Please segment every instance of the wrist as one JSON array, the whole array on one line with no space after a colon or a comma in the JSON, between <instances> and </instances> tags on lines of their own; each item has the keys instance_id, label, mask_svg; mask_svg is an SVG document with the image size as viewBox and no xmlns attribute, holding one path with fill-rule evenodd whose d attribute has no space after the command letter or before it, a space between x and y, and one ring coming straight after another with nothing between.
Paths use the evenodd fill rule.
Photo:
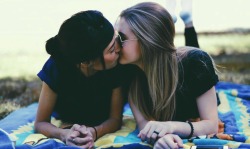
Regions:
<instances>
[{"instance_id":1,"label":"wrist","mask_svg":"<svg viewBox=\"0 0 250 149\"><path fill-rule=\"evenodd\" d=\"M98 140L97 139L97 131L95 127L88 127L87 129L89 130L92 135L94 141Z\"/></svg>"},{"instance_id":2,"label":"wrist","mask_svg":"<svg viewBox=\"0 0 250 149\"><path fill-rule=\"evenodd\" d=\"M165 122L166 124L165 123L166 127L170 128L169 129L169 133L174 134L176 133L176 127L175 123L174 125L172 121L169 121Z\"/></svg>"},{"instance_id":3,"label":"wrist","mask_svg":"<svg viewBox=\"0 0 250 149\"><path fill-rule=\"evenodd\" d=\"M60 140L64 142L66 142L66 137L69 130L70 129L62 129L62 130L60 134Z\"/></svg>"}]
</instances>

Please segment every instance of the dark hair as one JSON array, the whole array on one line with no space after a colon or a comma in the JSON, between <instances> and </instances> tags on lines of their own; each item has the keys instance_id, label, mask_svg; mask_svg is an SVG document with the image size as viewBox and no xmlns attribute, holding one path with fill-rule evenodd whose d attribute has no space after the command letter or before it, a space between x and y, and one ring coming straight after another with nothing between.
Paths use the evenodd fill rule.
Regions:
<instances>
[{"instance_id":1,"label":"dark hair","mask_svg":"<svg viewBox=\"0 0 250 149\"><path fill-rule=\"evenodd\" d=\"M56 58L61 58L73 64L78 64L85 61L89 61L99 57L103 58L103 51L109 44L113 40L114 30L112 24L103 16L101 12L93 10L89 10L87 11L83 11L76 14L71 17L63 22L58 33L55 37L50 38L46 43L46 49L47 53Z\"/></svg>"}]
</instances>

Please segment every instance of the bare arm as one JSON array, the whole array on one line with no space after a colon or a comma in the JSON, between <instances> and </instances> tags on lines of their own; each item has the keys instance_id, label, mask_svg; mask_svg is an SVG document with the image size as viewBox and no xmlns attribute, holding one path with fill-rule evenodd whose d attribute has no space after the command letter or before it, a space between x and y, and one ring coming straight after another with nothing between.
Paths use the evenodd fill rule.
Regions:
<instances>
[{"instance_id":1,"label":"bare arm","mask_svg":"<svg viewBox=\"0 0 250 149\"><path fill-rule=\"evenodd\" d=\"M139 110L139 109L136 108L132 100L129 100L129 103L134 116L137 124L139 128L139 130L142 130L145 126L147 124L148 120L146 120Z\"/></svg>"},{"instance_id":2,"label":"bare arm","mask_svg":"<svg viewBox=\"0 0 250 149\"><path fill-rule=\"evenodd\" d=\"M113 89L111 102L110 117L100 125L95 127L97 130L97 138L99 138L104 135L108 133L109 133L113 132L117 130L121 127L122 119L123 101L122 93L121 92L121 88L117 88ZM92 133L94 137L95 135L94 129L90 127Z\"/></svg>"},{"instance_id":3,"label":"bare arm","mask_svg":"<svg viewBox=\"0 0 250 149\"><path fill-rule=\"evenodd\" d=\"M177 134L183 137L188 137L191 131L191 128L189 124L185 122L171 121L160 122L158 121L147 121L140 112L133 104L134 103L130 102L130 105L140 130L141 130L138 136L144 141L146 140L149 141L156 140L157 136L154 132L154 131L159 132L158 137L162 137L166 134ZM213 87L197 98L197 104L201 120L200 122L193 122L194 132L193 136L206 135L210 134L217 133L218 129L218 120L217 105L216 98L215 87Z\"/></svg>"},{"instance_id":4,"label":"bare arm","mask_svg":"<svg viewBox=\"0 0 250 149\"><path fill-rule=\"evenodd\" d=\"M194 136L206 135L216 133L218 132L218 120L217 103L216 96L215 87L213 87L197 98L197 104L201 120L201 121L192 123L194 127ZM179 134L182 136L188 136L190 133L191 128L190 128L189 124L178 122L173 122L173 125L176 127L174 133Z\"/></svg>"},{"instance_id":5,"label":"bare arm","mask_svg":"<svg viewBox=\"0 0 250 149\"><path fill-rule=\"evenodd\" d=\"M65 142L65 139L67 132L68 131L60 128L58 128L52 124L51 123L51 115L57 99L57 94L44 82L43 81L41 93L39 99L39 104L37 112L37 114L34 126L36 131L43 134L48 137L55 138L57 138Z\"/></svg>"}]
</instances>

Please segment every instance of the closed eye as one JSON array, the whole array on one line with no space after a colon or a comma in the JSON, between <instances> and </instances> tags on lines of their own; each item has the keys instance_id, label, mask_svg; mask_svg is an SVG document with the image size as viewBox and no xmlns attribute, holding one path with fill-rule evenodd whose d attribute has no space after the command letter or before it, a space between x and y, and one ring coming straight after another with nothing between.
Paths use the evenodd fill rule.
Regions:
<instances>
[{"instance_id":1,"label":"closed eye","mask_svg":"<svg viewBox=\"0 0 250 149\"><path fill-rule=\"evenodd\" d=\"M115 50L115 42L114 42L111 47L108 51L109 53L113 53Z\"/></svg>"}]
</instances>

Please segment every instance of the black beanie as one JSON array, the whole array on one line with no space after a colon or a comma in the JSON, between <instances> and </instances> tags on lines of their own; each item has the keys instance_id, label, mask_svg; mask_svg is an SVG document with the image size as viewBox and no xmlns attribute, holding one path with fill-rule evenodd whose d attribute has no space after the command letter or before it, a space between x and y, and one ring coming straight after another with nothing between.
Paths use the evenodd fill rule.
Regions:
<instances>
[{"instance_id":1,"label":"black beanie","mask_svg":"<svg viewBox=\"0 0 250 149\"><path fill-rule=\"evenodd\" d=\"M60 28L58 35L53 39L59 44L58 49L64 58L68 60L73 63L80 63L86 61L94 60L95 58L102 57L104 49L109 45L113 38L114 34L114 29L111 23L103 16L101 12L93 10L86 11L80 12L74 15L70 18L65 21Z\"/></svg>"}]
</instances>

